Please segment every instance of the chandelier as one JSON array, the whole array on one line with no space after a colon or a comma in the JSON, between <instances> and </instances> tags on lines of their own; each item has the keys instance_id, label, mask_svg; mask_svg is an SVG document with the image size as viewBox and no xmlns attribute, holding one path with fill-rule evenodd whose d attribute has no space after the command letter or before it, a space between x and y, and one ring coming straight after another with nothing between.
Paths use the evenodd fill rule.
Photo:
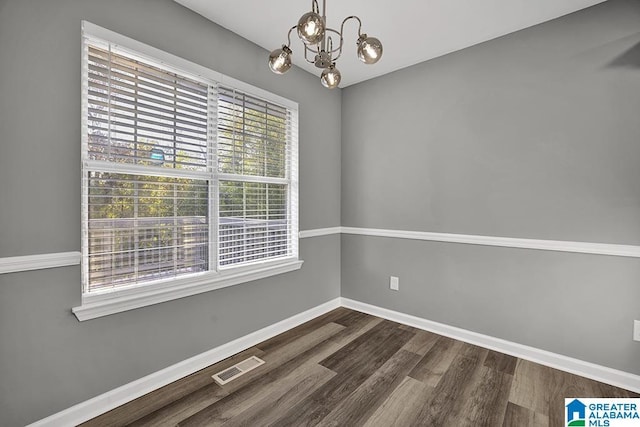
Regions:
<instances>
[{"instance_id":1,"label":"chandelier","mask_svg":"<svg viewBox=\"0 0 640 427\"><path fill-rule=\"evenodd\" d=\"M357 16L349 16L343 20L339 31L326 27L326 0L323 0L322 15L317 0L312 0L312 10L306 13L299 19L298 24L290 29L287 36L288 42L280 48L272 51L269 57L269 67L275 74L283 74L291 68L292 64L291 58L292 54L291 46L291 32L295 29L304 46L304 58L308 62L323 70L320 77L322 85L330 89L337 87L341 79L341 73L336 67L336 62L341 56L344 42L343 33L345 23L350 19L354 19L358 21L357 57L366 64L375 64L382 57L383 49L380 40L361 32L362 22ZM335 34L337 47L335 46L331 34ZM313 55L313 59L309 59L309 54Z\"/></svg>"}]
</instances>

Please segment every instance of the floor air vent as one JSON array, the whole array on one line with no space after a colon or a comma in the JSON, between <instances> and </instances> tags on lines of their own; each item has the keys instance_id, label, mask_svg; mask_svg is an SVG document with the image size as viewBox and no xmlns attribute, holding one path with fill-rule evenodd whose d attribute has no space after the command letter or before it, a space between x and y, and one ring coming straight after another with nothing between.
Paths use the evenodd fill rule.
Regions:
<instances>
[{"instance_id":1,"label":"floor air vent","mask_svg":"<svg viewBox=\"0 0 640 427\"><path fill-rule=\"evenodd\" d=\"M215 374L212 377L218 384L223 385L254 369L261 365L265 363L264 361L255 356L253 356L241 362L240 362L233 366Z\"/></svg>"}]
</instances>

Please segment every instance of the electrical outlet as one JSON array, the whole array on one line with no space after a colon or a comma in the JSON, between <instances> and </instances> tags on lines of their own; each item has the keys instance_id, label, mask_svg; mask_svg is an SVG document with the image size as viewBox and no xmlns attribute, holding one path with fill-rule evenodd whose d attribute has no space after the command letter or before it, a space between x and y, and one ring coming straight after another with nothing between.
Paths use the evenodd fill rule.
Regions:
<instances>
[{"instance_id":1,"label":"electrical outlet","mask_svg":"<svg viewBox=\"0 0 640 427\"><path fill-rule=\"evenodd\" d=\"M634 320L634 326L633 339L636 341L640 341L640 320Z\"/></svg>"},{"instance_id":2,"label":"electrical outlet","mask_svg":"<svg viewBox=\"0 0 640 427\"><path fill-rule=\"evenodd\" d=\"M390 276L390 289L393 290L398 291L399 289L399 278L394 276Z\"/></svg>"}]
</instances>

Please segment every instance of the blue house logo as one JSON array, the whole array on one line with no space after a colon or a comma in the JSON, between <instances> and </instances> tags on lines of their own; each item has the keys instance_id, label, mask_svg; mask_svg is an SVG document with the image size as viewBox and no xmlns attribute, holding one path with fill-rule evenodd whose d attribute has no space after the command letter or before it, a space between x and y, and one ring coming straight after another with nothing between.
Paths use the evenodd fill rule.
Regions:
<instances>
[{"instance_id":1,"label":"blue house logo","mask_svg":"<svg viewBox=\"0 0 640 427\"><path fill-rule=\"evenodd\" d=\"M586 418L585 415L586 405L579 400L575 399L566 405L567 410L566 417L567 423L567 427L585 426L585 422Z\"/></svg>"}]
</instances>

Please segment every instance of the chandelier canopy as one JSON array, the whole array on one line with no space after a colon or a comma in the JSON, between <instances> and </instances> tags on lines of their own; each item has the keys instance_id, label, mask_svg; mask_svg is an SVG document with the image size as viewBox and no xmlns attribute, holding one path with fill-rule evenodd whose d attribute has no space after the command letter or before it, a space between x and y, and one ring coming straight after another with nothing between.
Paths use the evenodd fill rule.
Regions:
<instances>
[{"instance_id":1,"label":"chandelier canopy","mask_svg":"<svg viewBox=\"0 0 640 427\"><path fill-rule=\"evenodd\" d=\"M283 74L291 68L292 64L291 58L292 54L291 46L291 32L295 29L300 39L303 43L305 60L323 70L320 77L322 85L330 89L337 87L341 79L340 71L336 67L336 62L341 56L344 42L343 33L345 23L350 19L354 19L358 21L357 57L366 64L375 64L382 57L383 49L380 40L361 32L362 21L356 16L349 16L342 21L340 31L327 27L326 22L326 0L324 0L321 14L317 0L312 0L312 10L302 15L297 24L290 29L287 36L288 42L280 48L273 50L269 56L269 67L275 74ZM332 32L338 41L336 47L333 45ZM313 55L313 59L309 59L309 53Z\"/></svg>"}]
</instances>

